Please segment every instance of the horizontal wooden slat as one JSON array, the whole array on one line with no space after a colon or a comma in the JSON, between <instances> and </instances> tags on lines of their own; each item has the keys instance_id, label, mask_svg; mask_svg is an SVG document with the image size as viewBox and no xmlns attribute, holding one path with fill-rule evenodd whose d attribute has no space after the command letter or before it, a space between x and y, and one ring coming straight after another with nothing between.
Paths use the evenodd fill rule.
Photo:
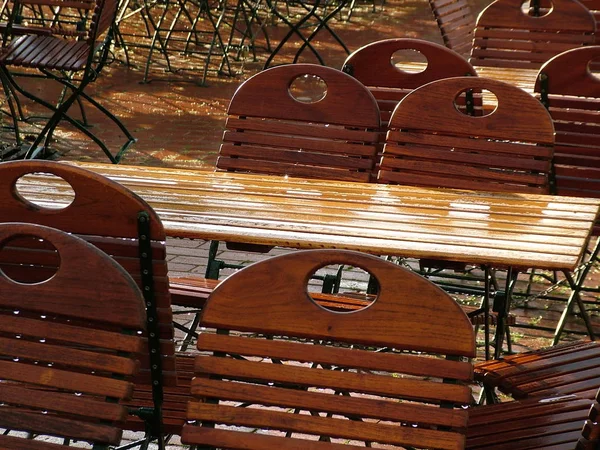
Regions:
<instances>
[{"instance_id":1,"label":"horizontal wooden slat","mask_svg":"<svg viewBox=\"0 0 600 450\"><path fill-rule=\"evenodd\" d=\"M42 366L24 364L16 362L0 361L0 375L4 380L20 381L38 385L70 390L76 392L120 398L128 397L132 391L132 385L125 381L92 375L69 372Z\"/></svg>"},{"instance_id":2,"label":"horizontal wooden slat","mask_svg":"<svg viewBox=\"0 0 600 450\"><path fill-rule=\"evenodd\" d=\"M353 450L361 449L365 446L359 446L304 439L300 440L286 438L282 437L251 433L187 425L183 427L182 442L188 444L203 444L216 447L221 446L229 449L244 450Z\"/></svg>"},{"instance_id":3,"label":"horizontal wooden slat","mask_svg":"<svg viewBox=\"0 0 600 450\"><path fill-rule=\"evenodd\" d=\"M374 152L374 148L366 145L318 139L282 135L262 134L254 132L237 132L225 131L223 138L223 142L227 142L269 146L273 147L294 148L301 149L304 151L318 151L323 153L336 154L343 154L357 156L372 156ZM377 142L376 133L373 136L373 142Z\"/></svg>"},{"instance_id":4,"label":"horizontal wooden slat","mask_svg":"<svg viewBox=\"0 0 600 450\"><path fill-rule=\"evenodd\" d=\"M341 155L323 153L309 152L303 150L275 149L277 148L258 147L250 145L229 145L223 144L220 149L220 156L237 157L241 157L249 159L264 160L272 162L279 162L299 164L314 166L322 166L326 169L330 167L354 170L362 169L367 170L372 168L373 164L373 160L356 157L340 156Z\"/></svg>"},{"instance_id":5,"label":"horizontal wooden slat","mask_svg":"<svg viewBox=\"0 0 600 450\"><path fill-rule=\"evenodd\" d=\"M245 130L265 132L272 134L276 134L302 136L317 138L335 139L353 141L359 142L364 141L368 142L374 140L377 129L372 131L351 129L344 127L315 123L290 122L270 120L264 120L253 118L240 118L229 116L226 122L226 129L231 130Z\"/></svg>"},{"instance_id":6,"label":"horizontal wooden slat","mask_svg":"<svg viewBox=\"0 0 600 450\"><path fill-rule=\"evenodd\" d=\"M66 413L103 420L112 421L124 421L127 414L126 409L120 404L104 402L104 398L94 398L54 391L38 389L29 389L25 387L8 383L3 383L3 387L0 391L0 402L7 404L19 405L24 407L37 408L44 410L56 411Z\"/></svg>"},{"instance_id":7,"label":"horizontal wooden slat","mask_svg":"<svg viewBox=\"0 0 600 450\"><path fill-rule=\"evenodd\" d=\"M228 358L210 357L197 358L195 368L196 372L253 380L257 379L267 381L286 383L296 385L320 387L368 393L379 395L417 399L435 399L467 404L471 401L470 389L464 386L386 376L348 372L341 372L322 369L317 370L305 367L248 361L239 361Z\"/></svg>"},{"instance_id":8,"label":"horizontal wooden slat","mask_svg":"<svg viewBox=\"0 0 600 450\"><path fill-rule=\"evenodd\" d=\"M124 375L132 375L136 369L136 363L133 359L108 354L71 348L49 343L39 343L27 341L23 339L8 339L0 337L0 355L56 364ZM48 340L52 341L52 336L48 336Z\"/></svg>"},{"instance_id":9,"label":"horizontal wooden slat","mask_svg":"<svg viewBox=\"0 0 600 450\"><path fill-rule=\"evenodd\" d=\"M467 412L463 410L457 410L414 404L406 404L376 399L342 396L336 396L332 398L332 394L326 394L250 384L229 382L202 378L195 378L192 383L192 395L223 400L246 402L247 403L324 412L349 416L440 426L446 426L456 428L465 428L467 423Z\"/></svg>"},{"instance_id":10,"label":"horizontal wooden slat","mask_svg":"<svg viewBox=\"0 0 600 450\"><path fill-rule=\"evenodd\" d=\"M372 370L395 372L411 375L451 378L467 381L472 379L472 367L470 363L453 361L430 357L420 357L415 355L378 353L360 350L309 344L301 344L290 342L258 339L203 333L198 338L198 349L208 351L215 351L252 356L270 357L280 359L287 359L304 362L314 362L324 364Z\"/></svg>"},{"instance_id":11,"label":"horizontal wooden slat","mask_svg":"<svg viewBox=\"0 0 600 450\"><path fill-rule=\"evenodd\" d=\"M397 132L393 130L388 133L388 141L417 144L427 147L446 147L450 148L457 147L465 149L479 150L499 154L512 155L523 158L527 156L532 157L544 158L548 159L552 157L552 148L548 146L532 145L527 145L520 143L501 142L496 140L482 139L473 139L473 136L458 137L439 134L431 134L415 133L408 131Z\"/></svg>"},{"instance_id":12,"label":"horizontal wooden slat","mask_svg":"<svg viewBox=\"0 0 600 450\"><path fill-rule=\"evenodd\" d=\"M9 407L2 407L0 410L0 423L7 429L27 431L37 434L47 434L68 437L75 439L94 441L101 443L119 444L121 438L122 430L112 426L102 424L88 423L81 421L59 417L55 417L51 414L31 413Z\"/></svg>"},{"instance_id":13,"label":"horizontal wooden slat","mask_svg":"<svg viewBox=\"0 0 600 450\"><path fill-rule=\"evenodd\" d=\"M342 438L370 441L400 445L415 445L425 447L445 449L461 449L464 442L464 437L456 433L401 426L342 420L331 418L254 409L232 407L193 402L188 406L188 418L221 423L230 423L244 426L257 427L273 427L288 431L294 431L302 433L321 434Z\"/></svg>"}]
</instances>

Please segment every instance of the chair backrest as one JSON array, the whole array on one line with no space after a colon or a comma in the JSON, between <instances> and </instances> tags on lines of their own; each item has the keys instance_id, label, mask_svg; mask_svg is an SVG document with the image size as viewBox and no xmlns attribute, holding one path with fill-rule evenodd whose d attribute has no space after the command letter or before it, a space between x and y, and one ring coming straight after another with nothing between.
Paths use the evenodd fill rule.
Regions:
<instances>
[{"instance_id":1,"label":"chair backrest","mask_svg":"<svg viewBox=\"0 0 600 450\"><path fill-rule=\"evenodd\" d=\"M342 70L354 77L369 89L377 101L380 111L382 124L387 125L394 109L398 102L411 91L429 82L444 78L463 76L477 76L476 71L463 57L451 50L438 44L420 39L399 38L379 41L364 46L352 53L345 61ZM397 67L392 62L393 55L400 50L413 50L425 57L427 61L425 66L416 65L411 72L402 70L403 66Z\"/></svg>"},{"instance_id":2,"label":"chair backrest","mask_svg":"<svg viewBox=\"0 0 600 450\"><path fill-rule=\"evenodd\" d=\"M119 4L119 0L96 0L96 2L93 19L93 35L89 35L94 41L105 33L114 23Z\"/></svg>"},{"instance_id":3,"label":"chair backrest","mask_svg":"<svg viewBox=\"0 0 600 450\"><path fill-rule=\"evenodd\" d=\"M530 193L549 193L554 131L551 118L541 103L521 89L499 81L477 77L459 77L435 81L415 90L404 98L393 113L381 163L378 181L384 183L393 183L419 186ZM497 106L492 112L484 116L469 116L460 111L455 104L456 97L467 90L480 93L487 90L494 94L497 100Z\"/></svg>"},{"instance_id":4,"label":"chair backrest","mask_svg":"<svg viewBox=\"0 0 600 450\"><path fill-rule=\"evenodd\" d=\"M234 94L229 105L227 122L217 164L217 169L349 181L370 181L372 168L375 162L380 121L377 103L367 88L350 76L338 70L322 66L309 64L294 64L270 68L257 74L245 81ZM311 102L300 97L295 98L291 88L294 83L309 79L322 80L326 86L325 96L320 100Z\"/></svg>"},{"instance_id":5,"label":"chair backrest","mask_svg":"<svg viewBox=\"0 0 600 450\"><path fill-rule=\"evenodd\" d=\"M358 441L422 448L463 449L467 411L459 408L472 400L468 383L472 375L471 363L460 359L475 356L475 342L470 322L457 303L439 288L420 276L379 258L354 252L331 250L314 250L287 254L259 262L236 273L219 285L208 300L201 319L201 326L217 328L217 334L203 333L198 339L198 349L210 353L197 357L191 394L199 400L188 405L188 420L196 420L209 427L185 425L181 442L236 449L243 441L245 449L288 448L318 449L333 448ZM367 308L349 313L334 312L317 305L307 294L307 281L314 271L331 263L363 268L376 278L380 288L376 300ZM255 428L272 430L269 436L255 432ZM224 424L227 428L210 428L211 423ZM310 441L311 437L332 443Z\"/></svg>"},{"instance_id":6,"label":"chair backrest","mask_svg":"<svg viewBox=\"0 0 600 450\"><path fill-rule=\"evenodd\" d=\"M598 105L600 101L600 79L590 71L591 61L600 62L600 46L588 46L567 51L551 59L540 70L535 87L536 95L548 109L553 120L556 132L554 164L556 182L555 193L559 195L600 198L600 117L598 117Z\"/></svg>"},{"instance_id":7,"label":"chair backrest","mask_svg":"<svg viewBox=\"0 0 600 450\"><path fill-rule=\"evenodd\" d=\"M2 213L1 221L13 221L42 224L75 234L96 246L111 256L126 269L146 294L153 294L156 304L158 329L161 342L160 350L162 355L162 377L165 385L175 385L177 381L174 357L175 350L171 303L168 284L164 228L157 215L146 202L121 185L102 176L81 168L51 161L18 161L0 163L0 209ZM70 185L75 196L72 203L68 205L68 185L64 187L65 209L49 209L36 205L30 201L43 202L44 194L36 185L35 177L23 178L28 173L41 177L53 175L60 177ZM151 262L151 280L143 276L140 255L141 234L139 228L142 215L149 228L149 239L142 239L152 247ZM138 381L150 382L150 366L147 354L141 357L142 367ZM26 255L31 242L23 242L23 249L13 249ZM7 258L0 260L0 268L5 268L12 260ZM11 258L18 258L19 253L15 253ZM17 187L19 179L23 183Z\"/></svg>"},{"instance_id":8,"label":"chair backrest","mask_svg":"<svg viewBox=\"0 0 600 450\"><path fill-rule=\"evenodd\" d=\"M134 386L129 379L138 367L136 359L144 346L139 332L145 328L144 298L132 278L113 259L83 240L55 229L33 224L3 223L0 227L0 253L10 252L13 240L42 239L48 246L30 252L24 264L46 265L47 261L58 257L60 262L55 274L48 279L31 284L16 282L0 270L0 352L2 356L0 363L0 428L104 444L119 444L122 432L120 426L127 414L126 408L117 403L131 395ZM0 448L45 448L42 443L26 441L21 437L0 435ZM12 260L16 267L20 260Z\"/></svg>"},{"instance_id":9,"label":"chair backrest","mask_svg":"<svg viewBox=\"0 0 600 450\"><path fill-rule=\"evenodd\" d=\"M473 36L476 22L475 17L469 5L467 0L429 0L430 6L441 33L443 41L445 46L466 57L470 54L472 46Z\"/></svg>"},{"instance_id":10,"label":"chair backrest","mask_svg":"<svg viewBox=\"0 0 600 450\"><path fill-rule=\"evenodd\" d=\"M470 62L475 66L489 66L538 69L553 56L572 48L593 44L595 40L596 25L594 17L588 9L576 0L552 0L552 8L544 16L536 17L522 10L522 0L495 0L478 17Z\"/></svg>"}]
</instances>

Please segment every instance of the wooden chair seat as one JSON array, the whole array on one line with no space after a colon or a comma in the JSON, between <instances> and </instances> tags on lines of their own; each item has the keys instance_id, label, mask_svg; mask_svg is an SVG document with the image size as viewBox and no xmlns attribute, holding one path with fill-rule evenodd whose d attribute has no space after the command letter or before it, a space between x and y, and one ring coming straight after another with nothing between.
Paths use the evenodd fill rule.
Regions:
<instances>
[{"instance_id":1,"label":"wooden chair seat","mask_svg":"<svg viewBox=\"0 0 600 450\"><path fill-rule=\"evenodd\" d=\"M31 224L9 223L0 225L0 255L11 242L27 239L45 242L60 259L59 268L52 277L32 283L13 277L20 272L14 270L0 271L0 353L1 357L0 368L0 428L7 431L16 431L95 443L98 449L120 443L126 410L120 402L130 397L133 390L132 378L138 368L136 357L144 349L140 334L146 321L142 294L126 271L105 254L83 240L55 229ZM4 435L0 439L0 448L50 449L58 446ZM29 250L28 267L44 267L49 251L48 247Z\"/></svg>"},{"instance_id":2,"label":"wooden chair seat","mask_svg":"<svg viewBox=\"0 0 600 450\"><path fill-rule=\"evenodd\" d=\"M78 71L83 69L87 63L89 53L90 49L89 44L84 41L68 41L59 37L42 35L25 35L19 37L11 42L7 48L5 48L0 56L0 62L12 65L34 68L41 68L71 71Z\"/></svg>"},{"instance_id":3,"label":"wooden chair seat","mask_svg":"<svg viewBox=\"0 0 600 450\"><path fill-rule=\"evenodd\" d=\"M593 450L597 448L600 429L597 422L599 407L597 401L574 396L534 398L526 400L469 408L469 427L467 435L466 449L506 450L544 449L563 450Z\"/></svg>"},{"instance_id":4,"label":"wooden chair seat","mask_svg":"<svg viewBox=\"0 0 600 450\"><path fill-rule=\"evenodd\" d=\"M417 447L422 448L459 449L464 447L466 412L458 406L471 403L470 388L471 364L460 358L475 356L475 339L468 319L452 299L440 289L418 275L389 262L356 252L317 250L289 253L248 266L222 282L212 294L203 312L201 326L219 331L199 334L198 349L204 353L196 358L191 401L188 406L187 419L198 423L184 425L181 442L223 448L267 449L284 448L289 449L356 448L355 441L386 444L391 448ZM381 286L376 300L367 308L349 314L329 311L315 304L306 293L306 281L316 269L335 263L368 269ZM391 352L371 351L382 347L396 349ZM267 436L255 429L270 429ZM273 278L274 271L282 275Z\"/></svg>"},{"instance_id":5,"label":"wooden chair seat","mask_svg":"<svg viewBox=\"0 0 600 450\"><path fill-rule=\"evenodd\" d=\"M593 398L598 387L600 376L600 344L596 342L575 342L555 346L545 349L512 355L496 360L482 362L475 365L475 378L489 390L498 389L502 392L518 399L522 399L530 397L557 396L576 394L582 397Z\"/></svg>"},{"instance_id":6,"label":"wooden chair seat","mask_svg":"<svg viewBox=\"0 0 600 450\"><path fill-rule=\"evenodd\" d=\"M33 141L22 147L20 158L28 159L47 158L50 154L50 147L55 129L65 120L98 145L111 162L117 163L135 139L119 119L88 93L88 85L97 79L106 63L110 52L118 0L74 1L44 0L23 0L14 5L2 30L3 44L0 53L0 75L6 92L15 130L17 145L21 146L18 120L27 120L22 111L19 98L21 96L48 110L52 113ZM102 139L91 131L84 108L84 99L113 122L127 140L116 153L111 152ZM36 90L18 80L31 77L44 80L49 80L64 91L56 98L52 98L53 89ZM33 17L23 17L22 3L27 7ZM72 115L73 110L80 110L80 119ZM71 108L76 102L79 108Z\"/></svg>"},{"instance_id":7,"label":"wooden chair seat","mask_svg":"<svg viewBox=\"0 0 600 450\"><path fill-rule=\"evenodd\" d=\"M148 349L148 332L142 335L144 346L139 355L140 369L134 380L136 387L134 392L148 392L156 404L161 402L159 394L152 389L155 381L163 388L173 388L176 392L179 385L174 338L173 317L171 306L165 244L166 238L163 226L155 212L140 198L119 184L87 170L55 162L41 161L17 161L0 164L0 208L3 212L2 221L19 221L53 226L80 237L112 257L114 261L127 271L138 286L150 295L145 302L148 307L149 323L156 337L150 340L152 350ZM59 266L60 261L55 254L43 248L34 240L21 240L13 243L0 254L0 267L3 272L17 274L25 280L33 280ZM29 173L42 177L52 174L61 178L70 185L74 193L73 203L66 208L48 214L46 208L37 206L20 196L16 187L17 181ZM32 250L45 257L43 266L32 267L28 264ZM132 412L143 406L152 407L147 401L135 408L135 402L129 401L128 406ZM142 241L148 244L149 250L141 251ZM148 224L148 231L141 232L142 223ZM146 254L146 260L142 261L142 253ZM164 410L169 411L169 406L165 403Z\"/></svg>"}]
</instances>

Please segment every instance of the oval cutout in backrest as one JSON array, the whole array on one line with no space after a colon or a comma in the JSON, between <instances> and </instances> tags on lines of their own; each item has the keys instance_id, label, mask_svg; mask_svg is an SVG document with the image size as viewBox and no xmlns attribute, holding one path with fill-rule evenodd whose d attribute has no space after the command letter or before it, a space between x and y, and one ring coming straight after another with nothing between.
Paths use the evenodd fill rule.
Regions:
<instances>
[{"instance_id":1,"label":"oval cutout in backrest","mask_svg":"<svg viewBox=\"0 0 600 450\"><path fill-rule=\"evenodd\" d=\"M71 185L62 178L50 173L37 172L24 175L17 180L15 184L16 191L23 200L39 208L49 210L61 210L66 208L72 204L75 199L75 193ZM52 196L54 201L52 203L42 200L48 196L48 189L47 184L53 184L53 194ZM39 184L42 179L46 187L40 189Z\"/></svg>"},{"instance_id":2,"label":"oval cutout in backrest","mask_svg":"<svg viewBox=\"0 0 600 450\"><path fill-rule=\"evenodd\" d=\"M542 18L548 15L552 12L553 8L553 3L549 0L525 0L521 5L521 12L525 15L532 17Z\"/></svg>"},{"instance_id":3,"label":"oval cutout in backrest","mask_svg":"<svg viewBox=\"0 0 600 450\"><path fill-rule=\"evenodd\" d=\"M16 235L0 243L0 271L12 281L23 284L34 284L44 282L51 279L59 270L61 260L59 253L53 244L41 238L31 235Z\"/></svg>"},{"instance_id":4,"label":"oval cutout in backrest","mask_svg":"<svg viewBox=\"0 0 600 450\"><path fill-rule=\"evenodd\" d=\"M595 58L594 58L589 61L588 64L587 68L590 74L596 81L600 81L600 56Z\"/></svg>"},{"instance_id":5,"label":"oval cutout in backrest","mask_svg":"<svg viewBox=\"0 0 600 450\"><path fill-rule=\"evenodd\" d=\"M425 55L417 50L413 49L400 49L393 53L390 60L392 65L399 71L410 74L416 74L424 72L428 67L429 62Z\"/></svg>"},{"instance_id":6,"label":"oval cutout in backrest","mask_svg":"<svg viewBox=\"0 0 600 450\"><path fill-rule=\"evenodd\" d=\"M455 109L465 115L477 117L482 117L490 115L497 109L498 103L498 99L494 93L486 89L464 89L457 94L453 101Z\"/></svg>"},{"instance_id":7,"label":"oval cutout in backrest","mask_svg":"<svg viewBox=\"0 0 600 450\"><path fill-rule=\"evenodd\" d=\"M288 91L291 97L297 101L302 103L311 104L317 103L325 98L327 94L327 83L320 76L309 74L305 74L297 76L293 79L288 88Z\"/></svg>"},{"instance_id":8,"label":"oval cutout in backrest","mask_svg":"<svg viewBox=\"0 0 600 450\"><path fill-rule=\"evenodd\" d=\"M309 296L315 304L329 311L336 312L350 313L360 311L370 306L377 300L379 293L379 282L370 272L360 267L345 266L341 264L332 264L321 267L312 273L307 285L307 291Z\"/></svg>"}]
</instances>

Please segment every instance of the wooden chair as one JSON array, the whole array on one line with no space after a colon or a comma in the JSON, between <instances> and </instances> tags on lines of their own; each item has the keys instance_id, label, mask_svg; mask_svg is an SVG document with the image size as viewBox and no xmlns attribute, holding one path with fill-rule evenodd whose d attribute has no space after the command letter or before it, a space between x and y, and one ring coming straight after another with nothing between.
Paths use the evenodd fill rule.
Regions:
<instances>
[{"instance_id":1,"label":"wooden chair","mask_svg":"<svg viewBox=\"0 0 600 450\"><path fill-rule=\"evenodd\" d=\"M418 39L399 38L379 41L364 46L352 53L345 61L342 70L354 77L369 89L377 101L381 116L381 120L385 132L392 113L398 102L413 90L432 81L444 78L463 76L477 76L475 69L463 58L452 50L432 42ZM410 72L403 70L403 66L395 67L392 61L394 54L401 50L414 50L426 58L427 62L422 71L416 71L422 68L419 64L414 68L415 72Z\"/></svg>"},{"instance_id":2,"label":"wooden chair","mask_svg":"<svg viewBox=\"0 0 600 450\"><path fill-rule=\"evenodd\" d=\"M581 397L588 398L593 398L599 385L600 367L600 343L595 342L572 342L543 349L506 356L500 359L482 362L475 365L475 377L485 388L489 402L494 402L496 389L517 399L525 399L531 397L539 397L560 396L576 394Z\"/></svg>"},{"instance_id":3,"label":"wooden chair","mask_svg":"<svg viewBox=\"0 0 600 450\"><path fill-rule=\"evenodd\" d=\"M600 444L600 426L598 422L600 407L597 394L595 400L574 395L558 397L532 398L526 400L472 408L469 411L469 424L466 449L507 450L542 449L553 450L596 450Z\"/></svg>"},{"instance_id":4,"label":"wooden chair","mask_svg":"<svg viewBox=\"0 0 600 450\"><path fill-rule=\"evenodd\" d=\"M463 449L466 413L460 406L471 403L470 387L466 385L471 377L471 364L460 359L475 356L475 343L470 322L454 301L440 289L412 272L375 257L354 252L318 250L292 253L262 261L240 271L221 283L211 296L203 312L201 326L217 328L217 333L203 332L198 339L198 349L205 353L197 358L187 419L196 421L203 426L186 424L181 442L221 448L269 449L282 448L323 449L362 446L361 442L378 442L397 449L403 447ZM331 312L317 305L308 297L306 284L311 273L323 266L342 263L366 269L379 281L379 297L367 308L351 313ZM388 352L373 351L386 347Z\"/></svg>"},{"instance_id":5,"label":"wooden chair","mask_svg":"<svg viewBox=\"0 0 600 450\"><path fill-rule=\"evenodd\" d=\"M438 25L445 46L453 50L464 57L468 57L471 51L476 21L470 6L466 0L429 0L430 7Z\"/></svg>"},{"instance_id":6,"label":"wooden chair","mask_svg":"<svg viewBox=\"0 0 600 450\"><path fill-rule=\"evenodd\" d=\"M118 0L80 0L64 3L57 9L57 2L53 0L14 0L16 4L12 9L11 18L5 29L3 47L0 56L0 77L7 93L16 91L27 98L51 111L52 115L25 154L25 158L44 157L49 155L48 148L55 129L63 119L67 121L95 142L113 163L118 162L126 150L135 140L120 120L88 94L87 88L99 75L108 58L112 36L112 30L118 4ZM32 33L29 28L27 33L11 40L14 29L18 35L24 32L17 23L22 4L44 6L58 12L62 7L74 9L75 19L69 16L68 26L42 23L38 31ZM86 100L116 124L127 140L114 155L102 140L90 131L82 104L82 100ZM17 76L24 73L29 77L36 77L56 81L63 90L58 99L43 98L32 89L28 89L17 82ZM82 115L82 121L76 120L68 114L75 101L79 103ZM62 12L56 16L61 17Z\"/></svg>"},{"instance_id":7,"label":"wooden chair","mask_svg":"<svg viewBox=\"0 0 600 450\"><path fill-rule=\"evenodd\" d=\"M380 123L378 106L370 92L358 81L340 71L322 66L307 64L296 64L276 67L260 72L244 82L234 94L229 105L227 122L216 168L223 170L275 174L322 179L369 182L375 161ZM295 82L312 79L323 81L326 86L325 97L316 101L295 95L289 88Z\"/></svg>"},{"instance_id":8,"label":"wooden chair","mask_svg":"<svg viewBox=\"0 0 600 450\"><path fill-rule=\"evenodd\" d=\"M63 445L28 439L11 434L9 430L91 442L95 449L108 449L109 444L119 444L127 409L120 402L132 395L133 385L129 379L138 369L137 358L144 346L138 333L145 328L145 314L142 294L126 271L105 254L83 240L54 229L37 225L18 223L0 223L0 253L8 253L11 263L4 263L0 272L0 352L2 356L0 364L0 428L7 431L0 435L0 448L19 450L52 450L65 449ZM13 242L32 241L42 239L47 246L24 255L12 248ZM56 273L30 284L32 267L40 267L44 273L55 260L60 260Z\"/></svg>"},{"instance_id":9,"label":"wooden chair","mask_svg":"<svg viewBox=\"0 0 600 450\"><path fill-rule=\"evenodd\" d=\"M555 180L554 192L559 195L600 198L600 130L600 118L598 118L598 102L600 98L600 81L591 71L592 65L600 60L600 46L590 46L569 50L556 56L542 66L538 74L535 90L535 94L547 108L553 120L556 132L554 164ZM598 292L597 288L583 287L588 273L597 258L600 247L597 243L577 275L576 284L555 334L555 342L560 338L567 315L572 311L574 302L580 291L589 291ZM595 236L600 235L600 218L591 233Z\"/></svg>"},{"instance_id":10,"label":"wooden chair","mask_svg":"<svg viewBox=\"0 0 600 450\"><path fill-rule=\"evenodd\" d=\"M0 206L3 221L16 221L41 224L54 227L79 236L113 257L118 263L126 269L144 292L148 318L148 349L141 359L141 369L136 381L133 397L128 404L132 412L136 412L145 418L149 427L149 437L160 437L163 431L169 433L180 433L184 420L185 401L178 394L187 392L191 378L191 368L194 359L180 354L176 358L172 312L167 271L164 228L157 215L146 202L119 184L87 170L51 161L18 161L0 163ZM61 210L51 210L35 204L21 195L15 185L24 175L33 174L54 174L67 182L75 193L71 205L65 193L65 208ZM125 429L145 430L144 422L136 416L129 416ZM16 255L27 254L30 243L22 247ZM0 269L12 260L0 257ZM30 200L36 200L34 188ZM35 184L35 178L30 183Z\"/></svg>"},{"instance_id":11,"label":"wooden chair","mask_svg":"<svg viewBox=\"0 0 600 450\"><path fill-rule=\"evenodd\" d=\"M391 118L389 131L382 158L378 180L382 183L394 183L430 187L438 187L506 192L550 193L551 162L553 153L554 131L551 118L540 103L520 89L499 81L477 77L458 77L435 81L413 91L399 103ZM468 90L479 92L487 89L497 97L497 107L485 117L472 117L458 110L455 101L460 93Z\"/></svg>"},{"instance_id":12,"label":"wooden chair","mask_svg":"<svg viewBox=\"0 0 600 450\"><path fill-rule=\"evenodd\" d=\"M589 71L588 67L591 61L600 57L600 46L590 46L570 50L556 56L541 67L535 87L536 95L548 109L553 120L556 133L555 154L556 194L561 195L600 198L600 131L596 131L600 124L597 105L600 98L600 80Z\"/></svg>"},{"instance_id":13,"label":"wooden chair","mask_svg":"<svg viewBox=\"0 0 600 450\"><path fill-rule=\"evenodd\" d=\"M576 0L552 0L552 9L545 15L537 17L522 10L522 0L495 0L478 17L470 62L475 66L485 66L515 68L539 68L552 57L571 48L594 44L595 40L596 25L594 17L588 9Z\"/></svg>"}]
</instances>

